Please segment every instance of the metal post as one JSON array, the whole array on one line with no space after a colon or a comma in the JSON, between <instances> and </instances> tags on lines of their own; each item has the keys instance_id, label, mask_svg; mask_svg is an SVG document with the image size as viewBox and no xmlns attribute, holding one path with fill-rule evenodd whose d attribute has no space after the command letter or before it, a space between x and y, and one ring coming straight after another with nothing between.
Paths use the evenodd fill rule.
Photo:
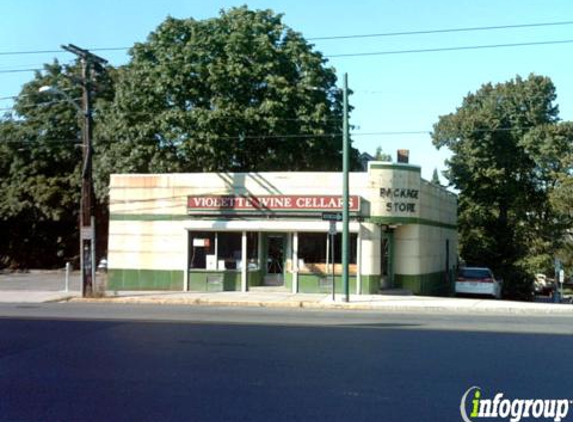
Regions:
<instances>
[{"instance_id":1,"label":"metal post","mask_svg":"<svg viewBox=\"0 0 573 422\"><path fill-rule=\"evenodd\" d=\"M93 195L92 182L92 137L91 90L89 84L90 62L82 57L82 86L83 90L82 103L84 114L83 137L83 163L81 181L81 211L80 234L82 249L84 253L84 257L82 269L82 290L83 296L89 296L93 293L93 289L95 280L93 276L95 267L93 245L93 231L94 233L92 199Z\"/></svg>"},{"instance_id":2,"label":"metal post","mask_svg":"<svg viewBox=\"0 0 573 422\"><path fill-rule=\"evenodd\" d=\"M348 76L346 72L344 75L343 96L343 208L342 212L343 218L342 247L342 278L344 293L343 301L349 302L349 142L348 87Z\"/></svg>"},{"instance_id":3,"label":"metal post","mask_svg":"<svg viewBox=\"0 0 573 422\"><path fill-rule=\"evenodd\" d=\"M79 57L82 65L82 74L81 83L83 92L82 99L82 108L84 120L83 125L83 160L81 184L80 227L80 256L82 291L82 296L92 295L95 281L96 254L95 235L94 199L92 173L92 141L93 127L91 103L91 68L102 68L108 61L86 50L72 44L62 45L63 49Z\"/></svg>"},{"instance_id":4,"label":"metal post","mask_svg":"<svg viewBox=\"0 0 573 422\"><path fill-rule=\"evenodd\" d=\"M332 266L332 300L335 301L335 284L336 286L335 279L335 260L334 255L335 247L334 245L335 241L335 237L331 232L330 236L331 240L331 244Z\"/></svg>"},{"instance_id":5,"label":"metal post","mask_svg":"<svg viewBox=\"0 0 573 422\"><path fill-rule=\"evenodd\" d=\"M247 242L247 232L243 230L241 238L242 239L241 244L241 292L248 292L248 261L247 257L248 253Z\"/></svg>"},{"instance_id":6,"label":"metal post","mask_svg":"<svg viewBox=\"0 0 573 422\"><path fill-rule=\"evenodd\" d=\"M71 264L68 262L66 262L65 269L65 292L68 293L69 291L69 280L70 270Z\"/></svg>"},{"instance_id":7,"label":"metal post","mask_svg":"<svg viewBox=\"0 0 573 422\"><path fill-rule=\"evenodd\" d=\"M294 294L298 293L299 272L298 251L298 232L293 232L293 239L293 274L292 293Z\"/></svg>"}]
</instances>

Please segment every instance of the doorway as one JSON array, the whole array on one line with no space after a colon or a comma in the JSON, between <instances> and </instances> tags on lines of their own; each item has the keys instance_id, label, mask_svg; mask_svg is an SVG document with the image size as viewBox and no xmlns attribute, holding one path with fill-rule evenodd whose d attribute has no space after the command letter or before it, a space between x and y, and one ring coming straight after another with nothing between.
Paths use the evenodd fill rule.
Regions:
<instances>
[{"instance_id":1,"label":"doorway","mask_svg":"<svg viewBox=\"0 0 573 422\"><path fill-rule=\"evenodd\" d=\"M381 289L388 289L394 287L393 272L393 249L394 245L393 238L393 229L385 229L387 230L382 232L381 245L380 262L381 266L380 271L381 275L380 284Z\"/></svg>"},{"instance_id":2,"label":"doorway","mask_svg":"<svg viewBox=\"0 0 573 422\"><path fill-rule=\"evenodd\" d=\"M279 234L270 234L266 236L266 254L267 258L266 273L264 279L264 285L269 286L284 286L284 273L285 251L285 235Z\"/></svg>"}]
</instances>

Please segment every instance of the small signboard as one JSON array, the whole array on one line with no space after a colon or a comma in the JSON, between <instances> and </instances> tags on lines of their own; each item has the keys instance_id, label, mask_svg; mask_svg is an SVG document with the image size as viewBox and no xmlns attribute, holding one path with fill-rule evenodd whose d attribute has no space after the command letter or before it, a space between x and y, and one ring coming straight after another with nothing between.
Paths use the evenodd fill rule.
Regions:
<instances>
[{"instance_id":1,"label":"small signboard","mask_svg":"<svg viewBox=\"0 0 573 422\"><path fill-rule=\"evenodd\" d=\"M210 246L210 239L208 238L194 238L193 241L193 247L202 247L209 248Z\"/></svg>"},{"instance_id":2,"label":"small signboard","mask_svg":"<svg viewBox=\"0 0 573 422\"><path fill-rule=\"evenodd\" d=\"M334 236L335 235L337 234L336 223L336 221L330 221L329 232L329 234Z\"/></svg>"},{"instance_id":3,"label":"small signboard","mask_svg":"<svg viewBox=\"0 0 573 422\"><path fill-rule=\"evenodd\" d=\"M93 237L94 229L93 231L93 226L82 226L80 230L80 233L81 239L86 240L92 240L94 236Z\"/></svg>"},{"instance_id":4,"label":"small signboard","mask_svg":"<svg viewBox=\"0 0 573 422\"><path fill-rule=\"evenodd\" d=\"M336 212L323 212L321 216L323 221L338 222L342 221L343 219L342 213Z\"/></svg>"}]
</instances>

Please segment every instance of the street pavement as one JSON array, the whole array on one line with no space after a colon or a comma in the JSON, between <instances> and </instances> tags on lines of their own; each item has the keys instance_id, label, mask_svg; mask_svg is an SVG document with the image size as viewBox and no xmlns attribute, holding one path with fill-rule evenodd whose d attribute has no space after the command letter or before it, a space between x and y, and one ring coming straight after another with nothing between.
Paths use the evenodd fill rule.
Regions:
<instances>
[{"instance_id":1,"label":"street pavement","mask_svg":"<svg viewBox=\"0 0 573 422\"><path fill-rule=\"evenodd\" d=\"M342 302L342 295L337 295L334 301L331 294L294 294L279 288L253 288L248 292L180 292L158 291L107 291L105 297L97 298L81 298L79 273L75 272L70 275L67 290L65 284L65 274L63 270L25 273L0 273L0 303L37 303L62 301L137 304L174 305L236 306L245 307L292 308L325 309L372 310L390 312L444 312L467 313L568 314L573 315L573 305L567 304L519 302L484 298L447 298L420 296L414 296L405 291L390 291L385 294L373 295L350 295L349 302Z\"/></svg>"},{"instance_id":2,"label":"street pavement","mask_svg":"<svg viewBox=\"0 0 573 422\"><path fill-rule=\"evenodd\" d=\"M265 421L461 421L460 404L466 390L479 385L484 398L492 398L500 391L508 398L573 399L573 378L567 360L573 347L571 317L560 315L503 315L385 314L378 312L330 310L138 305L103 303L54 303L32 305L0 304L0 421L139 421Z\"/></svg>"}]
</instances>

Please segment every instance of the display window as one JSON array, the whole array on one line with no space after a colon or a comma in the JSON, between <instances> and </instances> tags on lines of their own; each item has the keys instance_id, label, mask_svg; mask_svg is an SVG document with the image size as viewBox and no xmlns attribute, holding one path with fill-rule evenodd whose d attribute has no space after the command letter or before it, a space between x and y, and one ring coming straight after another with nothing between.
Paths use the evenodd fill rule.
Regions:
<instances>
[{"instance_id":1,"label":"display window","mask_svg":"<svg viewBox=\"0 0 573 422\"><path fill-rule=\"evenodd\" d=\"M197 232L189 231L189 269L215 270L219 271L226 270L240 270L243 264L242 255L242 232ZM252 232L247 232L247 247L248 269L253 270L258 269L259 265L258 250L258 233Z\"/></svg>"}]
</instances>

